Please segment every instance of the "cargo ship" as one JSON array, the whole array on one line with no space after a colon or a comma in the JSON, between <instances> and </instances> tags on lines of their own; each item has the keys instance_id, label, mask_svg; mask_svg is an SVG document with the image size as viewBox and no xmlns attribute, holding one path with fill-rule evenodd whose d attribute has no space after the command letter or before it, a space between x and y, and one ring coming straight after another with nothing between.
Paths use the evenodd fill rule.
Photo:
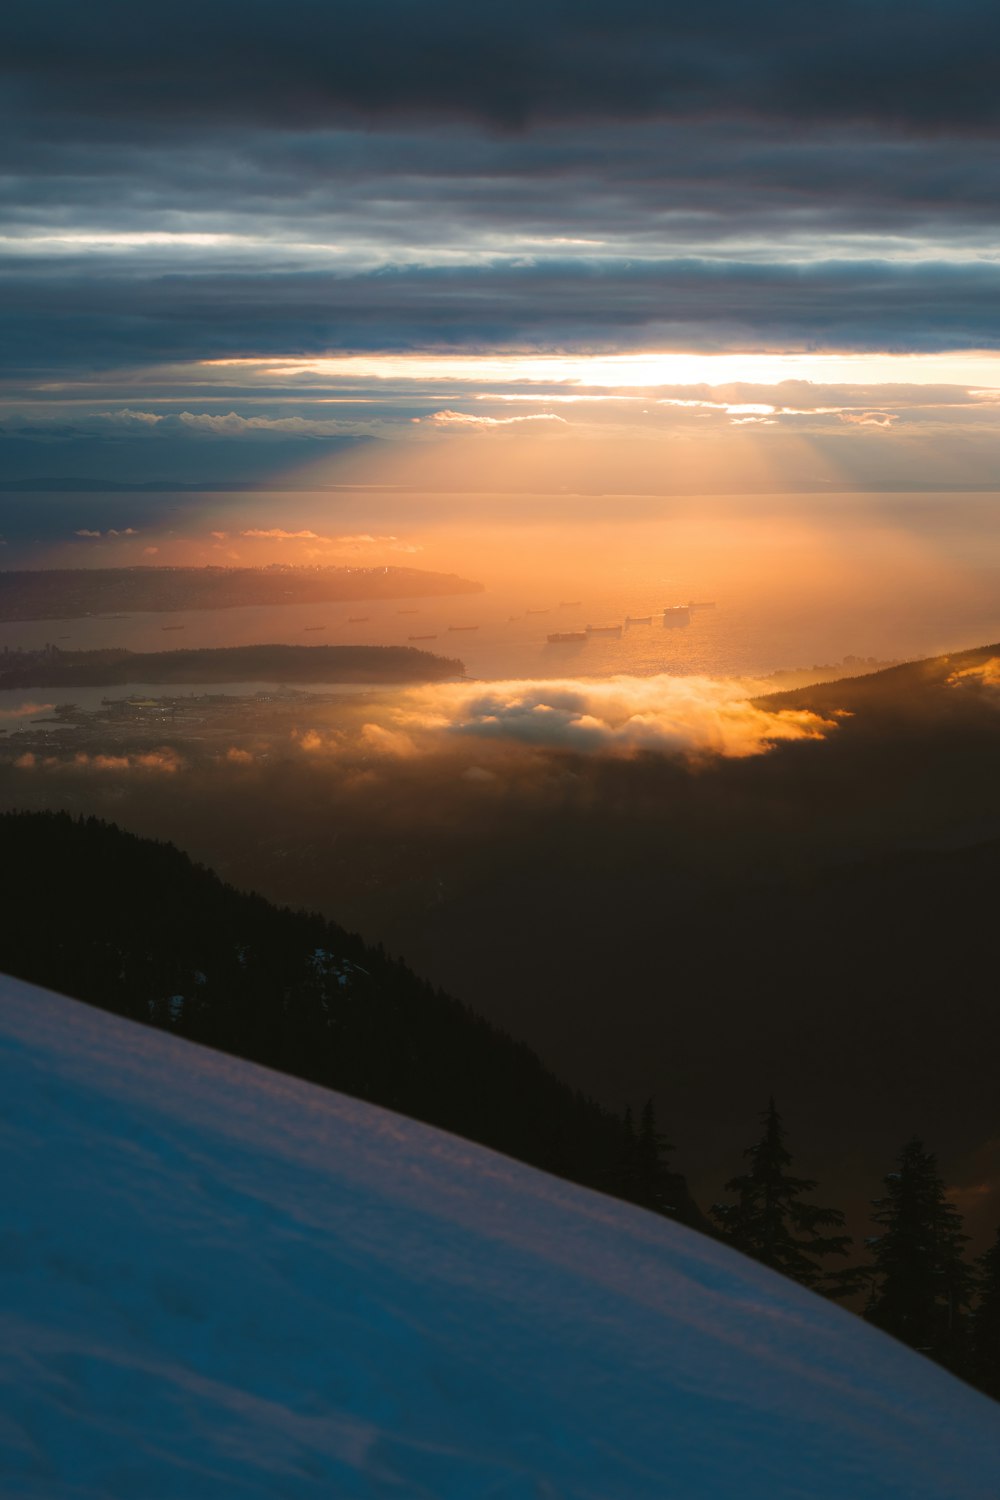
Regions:
<instances>
[{"instance_id":1,"label":"cargo ship","mask_svg":"<svg viewBox=\"0 0 1000 1500\"><path fill-rule=\"evenodd\" d=\"M370 617L348 617L347 623L365 623L369 621Z\"/></svg>"},{"instance_id":2,"label":"cargo ship","mask_svg":"<svg viewBox=\"0 0 1000 1500\"><path fill-rule=\"evenodd\" d=\"M623 629L622 625L595 626L588 624L585 628L586 635L599 635L620 637Z\"/></svg>"},{"instance_id":3,"label":"cargo ship","mask_svg":"<svg viewBox=\"0 0 1000 1500\"><path fill-rule=\"evenodd\" d=\"M586 642L588 635L586 631L566 631L547 634L547 642L551 644L562 644Z\"/></svg>"},{"instance_id":4,"label":"cargo ship","mask_svg":"<svg viewBox=\"0 0 1000 1500\"><path fill-rule=\"evenodd\" d=\"M643 617L638 617L626 616L625 622L626 626L635 625L647 625L652 623L652 616L648 615Z\"/></svg>"},{"instance_id":5,"label":"cargo ship","mask_svg":"<svg viewBox=\"0 0 1000 1500\"><path fill-rule=\"evenodd\" d=\"M450 632L471 631L478 630L479 626L476 624L468 624L466 625L451 625L447 627Z\"/></svg>"},{"instance_id":6,"label":"cargo ship","mask_svg":"<svg viewBox=\"0 0 1000 1500\"><path fill-rule=\"evenodd\" d=\"M418 641L433 640L437 639L437 634L419 634L417 635L410 635L407 637L408 641Z\"/></svg>"},{"instance_id":7,"label":"cargo ship","mask_svg":"<svg viewBox=\"0 0 1000 1500\"><path fill-rule=\"evenodd\" d=\"M690 621L689 605L676 605L665 608L663 612L663 624L668 627L689 625Z\"/></svg>"}]
</instances>

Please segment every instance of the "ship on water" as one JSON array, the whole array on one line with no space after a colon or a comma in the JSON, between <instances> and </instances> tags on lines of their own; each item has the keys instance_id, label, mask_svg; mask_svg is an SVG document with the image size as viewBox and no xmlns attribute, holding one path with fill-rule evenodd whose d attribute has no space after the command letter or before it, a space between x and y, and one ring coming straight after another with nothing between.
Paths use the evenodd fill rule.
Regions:
<instances>
[{"instance_id":1,"label":"ship on water","mask_svg":"<svg viewBox=\"0 0 1000 1500\"><path fill-rule=\"evenodd\" d=\"M575 601L560 601L559 606L561 608L570 608L579 607L581 603L580 599Z\"/></svg>"},{"instance_id":2,"label":"ship on water","mask_svg":"<svg viewBox=\"0 0 1000 1500\"><path fill-rule=\"evenodd\" d=\"M542 609L526 609L526 615L544 615L550 613L549 608L544 608Z\"/></svg>"},{"instance_id":3,"label":"ship on water","mask_svg":"<svg viewBox=\"0 0 1000 1500\"><path fill-rule=\"evenodd\" d=\"M302 628L305 631L322 631L327 627L323 624L317 624L315 625L308 625Z\"/></svg>"},{"instance_id":4,"label":"ship on water","mask_svg":"<svg viewBox=\"0 0 1000 1500\"><path fill-rule=\"evenodd\" d=\"M551 644L562 644L586 642L588 638L587 631L565 631L551 633L547 635L547 642Z\"/></svg>"},{"instance_id":5,"label":"ship on water","mask_svg":"<svg viewBox=\"0 0 1000 1500\"><path fill-rule=\"evenodd\" d=\"M433 640L437 639L437 634L412 634L407 637L408 641L418 641Z\"/></svg>"},{"instance_id":6,"label":"ship on water","mask_svg":"<svg viewBox=\"0 0 1000 1500\"><path fill-rule=\"evenodd\" d=\"M370 617L348 617L347 623L365 623L369 621Z\"/></svg>"},{"instance_id":7,"label":"ship on water","mask_svg":"<svg viewBox=\"0 0 1000 1500\"><path fill-rule=\"evenodd\" d=\"M688 605L676 605L666 607L663 612L663 624L668 627L685 626L690 624L690 611Z\"/></svg>"},{"instance_id":8,"label":"ship on water","mask_svg":"<svg viewBox=\"0 0 1000 1500\"><path fill-rule=\"evenodd\" d=\"M479 626L476 624L467 624L465 625L449 625L447 629L451 632L466 631L473 631L478 630Z\"/></svg>"},{"instance_id":9,"label":"ship on water","mask_svg":"<svg viewBox=\"0 0 1000 1500\"><path fill-rule=\"evenodd\" d=\"M637 625L647 625L652 623L652 616L649 615L641 617L626 616L625 623L626 626Z\"/></svg>"},{"instance_id":10,"label":"ship on water","mask_svg":"<svg viewBox=\"0 0 1000 1500\"><path fill-rule=\"evenodd\" d=\"M585 628L586 635L598 635L620 637L622 633L623 627L621 624L614 625L596 626L588 624Z\"/></svg>"}]
</instances>

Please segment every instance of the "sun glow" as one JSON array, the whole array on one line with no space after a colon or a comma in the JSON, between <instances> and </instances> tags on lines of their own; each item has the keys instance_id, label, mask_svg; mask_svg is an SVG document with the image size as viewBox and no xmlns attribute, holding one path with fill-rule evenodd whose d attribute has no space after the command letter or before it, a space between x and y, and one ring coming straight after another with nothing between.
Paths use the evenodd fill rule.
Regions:
<instances>
[{"instance_id":1,"label":"sun glow","mask_svg":"<svg viewBox=\"0 0 1000 1500\"><path fill-rule=\"evenodd\" d=\"M332 380L422 383L446 382L557 385L610 389L733 383L776 384L790 379L824 384L865 383L952 384L975 388L1000 387L1000 355L993 350L934 354L898 354L779 352L709 353L674 351L613 354L473 354L451 353L407 354L349 354L307 358L239 358L202 362L207 367L237 370L255 379L318 377Z\"/></svg>"}]
</instances>

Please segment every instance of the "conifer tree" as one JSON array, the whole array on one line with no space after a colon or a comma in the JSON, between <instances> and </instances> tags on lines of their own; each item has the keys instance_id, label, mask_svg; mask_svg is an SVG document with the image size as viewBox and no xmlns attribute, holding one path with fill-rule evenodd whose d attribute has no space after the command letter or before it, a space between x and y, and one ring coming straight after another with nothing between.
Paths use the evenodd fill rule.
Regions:
<instances>
[{"instance_id":1,"label":"conifer tree","mask_svg":"<svg viewBox=\"0 0 1000 1500\"><path fill-rule=\"evenodd\" d=\"M616 1195L633 1202L639 1202L638 1140L635 1129L632 1108L627 1106L625 1112L622 1124L619 1150L615 1176L614 1191Z\"/></svg>"},{"instance_id":2,"label":"conifer tree","mask_svg":"<svg viewBox=\"0 0 1000 1500\"><path fill-rule=\"evenodd\" d=\"M682 1179L670 1167L666 1155L674 1148L658 1130L653 1102L648 1100L641 1113L638 1131L635 1126L631 1106L626 1109L622 1125L614 1191L617 1195L648 1209L669 1216L677 1214L678 1196L686 1197L687 1191Z\"/></svg>"},{"instance_id":3,"label":"conifer tree","mask_svg":"<svg viewBox=\"0 0 1000 1500\"><path fill-rule=\"evenodd\" d=\"M972 1353L970 1375L975 1384L988 1394L1000 1401L1000 1228L996 1240L989 1250L979 1258L976 1267L978 1274L978 1300L972 1322Z\"/></svg>"},{"instance_id":4,"label":"conifer tree","mask_svg":"<svg viewBox=\"0 0 1000 1500\"><path fill-rule=\"evenodd\" d=\"M763 1133L758 1143L743 1152L750 1164L747 1172L728 1181L724 1190L736 1196L736 1203L715 1203L710 1211L733 1247L808 1287L838 1296L851 1289L848 1277L827 1272L817 1262L830 1254L845 1255L852 1241L848 1234L823 1232L842 1228L846 1219L839 1210L821 1208L802 1199L818 1186L814 1180L794 1177L787 1172L792 1159L784 1144L784 1128L772 1097L762 1117Z\"/></svg>"},{"instance_id":5,"label":"conifer tree","mask_svg":"<svg viewBox=\"0 0 1000 1500\"><path fill-rule=\"evenodd\" d=\"M653 1100L646 1101L641 1115L636 1147L636 1157L638 1172L639 1201L647 1208L668 1215L674 1211L672 1187L674 1178L666 1159L667 1153L674 1148L657 1129Z\"/></svg>"},{"instance_id":6,"label":"conifer tree","mask_svg":"<svg viewBox=\"0 0 1000 1500\"><path fill-rule=\"evenodd\" d=\"M961 1216L945 1195L945 1188L934 1156L914 1137L900 1151L894 1169L884 1178L885 1194L874 1201L873 1219L882 1232L867 1241L872 1252L871 1287L865 1317L906 1344L957 1371L963 1367L967 1314L972 1292L972 1274L961 1255L966 1241Z\"/></svg>"}]
</instances>

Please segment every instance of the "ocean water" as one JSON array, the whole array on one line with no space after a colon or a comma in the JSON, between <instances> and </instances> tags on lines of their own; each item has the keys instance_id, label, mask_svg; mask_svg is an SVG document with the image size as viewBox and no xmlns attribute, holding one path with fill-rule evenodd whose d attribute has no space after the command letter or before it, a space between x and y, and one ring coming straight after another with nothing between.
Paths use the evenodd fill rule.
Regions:
<instances>
[{"instance_id":1,"label":"ocean water","mask_svg":"<svg viewBox=\"0 0 1000 1500\"><path fill-rule=\"evenodd\" d=\"M0 650L55 644L68 650L118 646L141 651L263 643L410 645L460 659L471 676L494 679L665 673L760 677L781 670L835 664L849 655L886 661L921 657L1000 640L1000 505L996 495L876 495L844 494L674 498L613 496L363 497L368 524L419 538L420 551L404 558L365 558L461 573L485 584L484 593L441 598L239 608L0 624ZM362 524L362 515L324 516L330 496L198 497L202 507L258 504L263 519L281 502L283 519L298 525ZM648 615L653 623L625 627L620 638L594 636L579 644L548 644L547 635ZM714 600L714 608L693 611L687 627L664 627L663 608L693 600ZM101 565L127 559L103 553Z\"/></svg>"},{"instance_id":2,"label":"ocean water","mask_svg":"<svg viewBox=\"0 0 1000 1500\"><path fill-rule=\"evenodd\" d=\"M578 602L547 597L537 586L443 599L380 601L362 605L278 606L0 624L0 649L35 649L50 641L67 650L121 647L141 651L263 643L407 645L461 659L469 675L486 678L602 677L617 674L655 675L762 676L778 670L835 663L850 655L896 661L1000 640L1000 598L967 597L941 601L897 600L892 606L877 597L846 598L839 607L782 596L771 600L720 596L712 608L692 609L687 626L664 626L663 608L687 600L639 586L592 589ZM548 644L549 633L582 630L588 625L623 625L621 638L593 635L581 643ZM628 615L653 617L650 624L625 624ZM349 624L350 615L364 614L365 620Z\"/></svg>"}]
</instances>

